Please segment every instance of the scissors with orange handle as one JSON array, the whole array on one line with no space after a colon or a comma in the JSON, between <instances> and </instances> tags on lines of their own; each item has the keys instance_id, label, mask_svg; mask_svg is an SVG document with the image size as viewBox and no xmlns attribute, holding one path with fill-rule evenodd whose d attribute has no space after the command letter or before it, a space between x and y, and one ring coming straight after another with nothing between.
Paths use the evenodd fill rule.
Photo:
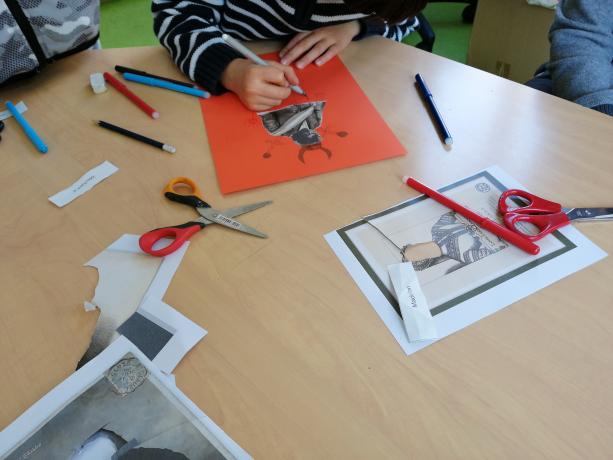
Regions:
<instances>
[{"instance_id":1,"label":"scissors with orange handle","mask_svg":"<svg viewBox=\"0 0 613 460\"><path fill-rule=\"evenodd\" d=\"M540 239L561 227L569 224L573 221L596 221L613 220L613 207L587 208L564 208L558 203L547 200L523 190L513 189L503 192L499 199L498 205L503 217L505 225L528 240L535 241ZM532 224L538 232L532 233L529 226L522 225L522 223Z\"/></svg>"},{"instance_id":2,"label":"scissors with orange handle","mask_svg":"<svg viewBox=\"0 0 613 460\"><path fill-rule=\"evenodd\" d=\"M177 250L193 235L207 226L213 224L217 224L262 238L267 238L267 235L232 218L272 203L272 201L264 201L220 211L211 207L207 202L202 199L202 193L194 181L186 177L177 177L169 181L163 192L165 197L169 200L190 206L195 208L201 217L180 225L154 229L142 235L139 240L139 246L144 252L154 256L166 256ZM166 247L154 249L155 244L166 238L173 239ZM179 193L179 189L189 189L188 194Z\"/></svg>"}]
</instances>

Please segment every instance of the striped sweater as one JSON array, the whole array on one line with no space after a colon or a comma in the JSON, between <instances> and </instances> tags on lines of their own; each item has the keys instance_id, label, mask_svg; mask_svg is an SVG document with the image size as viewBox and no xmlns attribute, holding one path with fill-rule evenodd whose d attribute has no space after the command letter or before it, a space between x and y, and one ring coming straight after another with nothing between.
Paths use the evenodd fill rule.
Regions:
<instances>
[{"instance_id":1,"label":"striped sweater","mask_svg":"<svg viewBox=\"0 0 613 460\"><path fill-rule=\"evenodd\" d=\"M231 61L242 56L227 45L220 37L223 32L242 40L288 38L299 32L356 20L360 22L361 30L355 40L370 35L379 35L399 41L417 26L417 20L412 18L395 25L389 25L368 21L367 16L353 11L340 0L153 0L152 7L155 33L163 46L167 48L178 67L190 78L214 94L225 91L220 82L221 75Z\"/></svg>"}]
</instances>

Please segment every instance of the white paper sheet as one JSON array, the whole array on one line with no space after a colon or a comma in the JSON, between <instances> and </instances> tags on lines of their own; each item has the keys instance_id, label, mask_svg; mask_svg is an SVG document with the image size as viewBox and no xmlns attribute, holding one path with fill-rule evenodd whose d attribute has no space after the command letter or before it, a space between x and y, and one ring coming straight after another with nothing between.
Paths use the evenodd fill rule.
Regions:
<instances>
[{"instance_id":1,"label":"white paper sheet","mask_svg":"<svg viewBox=\"0 0 613 460\"><path fill-rule=\"evenodd\" d=\"M0 458L11 453L19 458L43 459L56 457L54 450L60 441L69 442L74 433L70 432L63 433L61 440L48 438L48 432L40 429L49 424L88 423L89 419L96 416L95 412L83 417L95 401L82 400L78 411L61 413L69 404L75 401L85 392L104 379L108 378L109 371L130 352L149 372L141 377L154 385L173 408L179 411L186 420L184 424L174 427L170 433L159 433L150 439L136 439L146 447L164 447L163 440L171 439L188 422L227 459L250 459L251 457L175 386L171 382L142 352L124 337L120 337L100 354L49 392L0 433ZM143 420L136 418L137 423L141 422L144 429L156 421L151 419ZM37 435L44 440L56 442L52 447L45 442L35 440ZM130 393L125 398L125 404L130 404ZM116 424L121 421L122 416L117 416ZM159 414L161 420L169 414ZM124 384L133 384L129 378ZM60 420L54 419L60 413ZM110 426L114 420L107 420Z\"/></svg>"},{"instance_id":2,"label":"white paper sheet","mask_svg":"<svg viewBox=\"0 0 613 460\"><path fill-rule=\"evenodd\" d=\"M15 104L15 107L20 114L21 114L27 111L28 109L26 105L23 101L18 102L20 103ZM4 120L9 118L13 116L9 110L3 110L5 111L0 111L0 121Z\"/></svg>"},{"instance_id":3,"label":"white paper sheet","mask_svg":"<svg viewBox=\"0 0 613 460\"><path fill-rule=\"evenodd\" d=\"M189 245L189 241L173 253L162 258L154 257L143 253L138 245L139 235L125 234L84 265L98 268L99 280L92 302L84 302L84 308L89 311L95 308L100 308L100 315L90 347L85 356L85 361L94 357L120 335L115 330L135 312L145 299L162 299Z\"/></svg>"},{"instance_id":4,"label":"white paper sheet","mask_svg":"<svg viewBox=\"0 0 613 460\"><path fill-rule=\"evenodd\" d=\"M142 303L137 311L153 321L161 321L163 325L172 328L174 332L173 336L152 361L165 373L170 374L187 352L207 334L207 331L159 299L152 297L147 297Z\"/></svg>"},{"instance_id":5,"label":"white paper sheet","mask_svg":"<svg viewBox=\"0 0 613 460\"><path fill-rule=\"evenodd\" d=\"M450 215L450 209L422 196L399 204L377 214L376 226L392 238L394 245L362 220L324 235L327 241L406 354L411 354L431 344L436 340L413 343L408 341L387 272L387 265L400 262L402 256L397 249L403 247L416 248L436 238L453 240L440 245L440 257L418 262L416 268L422 289L432 312L439 336L439 340L545 287L606 257L605 253L571 225L565 227L539 241L541 251L538 256L531 256L501 240L491 233L477 229L462 229L463 220ZM445 194L478 212L496 219L497 198L502 190L509 188L526 189L496 166L440 189ZM471 250L473 242L479 244L479 250ZM452 238L454 230L460 234L456 239ZM454 249L461 256L454 260Z\"/></svg>"},{"instance_id":6,"label":"white paper sheet","mask_svg":"<svg viewBox=\"0 0 613 460\"><path fill-rule=\"evenodd\" d=\"M89 191L96 185L113 174L118 171L117 167L108 161L104 161L104 162L88 171L72 185L50 197L49 200L58 207L62 207L73 201L73 200Z\"/></svg>"}]
</instances>

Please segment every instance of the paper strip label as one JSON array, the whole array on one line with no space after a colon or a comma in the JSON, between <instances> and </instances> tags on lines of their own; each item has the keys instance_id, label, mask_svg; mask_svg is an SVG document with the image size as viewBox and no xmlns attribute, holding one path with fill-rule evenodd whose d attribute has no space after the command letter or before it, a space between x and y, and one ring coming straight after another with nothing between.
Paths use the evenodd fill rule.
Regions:
<instances>
[{"instance_id":1,"label":"paper strip label","mask_svg":"<svg viewBox=\"0 0 613 460\"><path fill-rule=\"evenodd\" d=\"M435 323L420 285L415 271L411 263L406 262L387 266L388 270L397 298L400 308L403 321L408 338L410 342L436 339L438 336Z\"/></svg>"},{"instance_id":2,"label":"paper strip label","mask_svg":"<svg viewBox=\"0 0 613 460\"><path fill-rule=\"evenodd\" d=\"M26 105L23 101L21 101L15 105L15 107L20 114L21 114L28 110L28 109ZM10 111L6 110L0 112L0 121L3 120L10 118L12 115Z\"/></svg>"},{"instance_id":3,"label":"paper strip label","mask_svg":"<svg viewBox=\"0 0 613 460\"><path fill-rule=\"evenodd\" d=\"M106 161L85 173L79 180L69 187L48 198L49 200L57 206L62 207L88 191L101 181L118 171L117 167L108 161Z\"/></svg>"}]
</instances>

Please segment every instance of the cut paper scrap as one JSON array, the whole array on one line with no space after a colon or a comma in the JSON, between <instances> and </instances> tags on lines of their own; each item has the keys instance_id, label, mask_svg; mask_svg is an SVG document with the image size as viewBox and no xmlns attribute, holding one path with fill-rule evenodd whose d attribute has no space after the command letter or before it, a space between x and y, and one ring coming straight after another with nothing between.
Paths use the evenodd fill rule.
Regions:
<instances>
[{"instance_id":1,"label":"cut paper scrap","mask_svg":"<svg viewBox=\"0 0 613 460\"><path fill-rule=\"evenodd\" d=\"M163 258L152 257L143 253L138 246L139 235L125 234L84 265L98 269L99 281L92 300L83 304L88 312L98 307L100 314L91 343L80 363L81 365L93 358L120 335L115 330L136 311L145 298L162 299L187 249L189 242L170 255Z\"/></svg>"},{"instance_id":2,"label":"cut paper scrap","mask_svg":"<svg viewBox=\"0 0 613 460\"><path fill-rule=\"evenodd\" d=\"M50 197L49 200L58 207L62 207L69 203L78 197L84 194L90 190L96 185L113 174L118 171L117 167L108 161L104 161L104 162L88 171L79 179L74 184Z\"/></svg>"},{"instance_id":3,"label":"cut paper scrap","mask_svg":"<svg viewBox=\"0 0 613 460\"><path fill-rule=\"evenodd\" d=\"M26 105L23 101L18 102L20 103L15 104L17 111L21 114L28 110L27 106ZM6 111L0 111L0 121L4 120L9 118L13 116L9 110L4 110Z\"/></svg>"},{"instance_id":4,"label":"cut paper scrap","mask_svg":"<svg viewBox=\"0 0 613 460\"><path fill-rule=\"evenodd\" d=\"M406 151L339 58L334 58L321 67L311 65L302 70L296 69L302 87L308 94L308 98L294 93L280 106L270 111L258 114L245 108L236 95L231 93L200 101L208 138L216 169L218 181L223 194L337 170L402 155ZM262 56L268 59L276 59L275 55Z\"/></svg>"},{"instance_id":5,"label":"cut paper scrap","mask_svg":"<svg viewBox=\"0 0 613 460\"><path fill-rule=\"evenodd\" d=\"M188 351L206 335L208 332L159 299L147 297L142 303L138 310L116 330L133 343L166 374L170 374Z\"/></svg>"},{"instance_id":6,"label":"cut paper scrap","mask_svg":"<svg viewBox=\"0 0 613 460\"><path fill-rule=\"evenodd\" d=\"M97 357L69 376L35 403L0 433L0 458L37 460L58 459L163 459L207 459L250 460L250 456L183 393L173 384L174 380L167 376L125 337L119 337ZM104 444L98 441L104 439L112 441Z\"/></svg>"},{"instance_id":7,"label":"cut paper scrap","mask_svg":"<svg viewBox=\"0 0 613 460\"><path fill-rule=\"evenodd\" d=\"M410 262L404 262L402 263L389 265L388 268L389 275L394 289L409 342L428 340L432 340L437 338L437 332L435 323L420 285L415 270Z\"/></svg>"}]
</instances>

